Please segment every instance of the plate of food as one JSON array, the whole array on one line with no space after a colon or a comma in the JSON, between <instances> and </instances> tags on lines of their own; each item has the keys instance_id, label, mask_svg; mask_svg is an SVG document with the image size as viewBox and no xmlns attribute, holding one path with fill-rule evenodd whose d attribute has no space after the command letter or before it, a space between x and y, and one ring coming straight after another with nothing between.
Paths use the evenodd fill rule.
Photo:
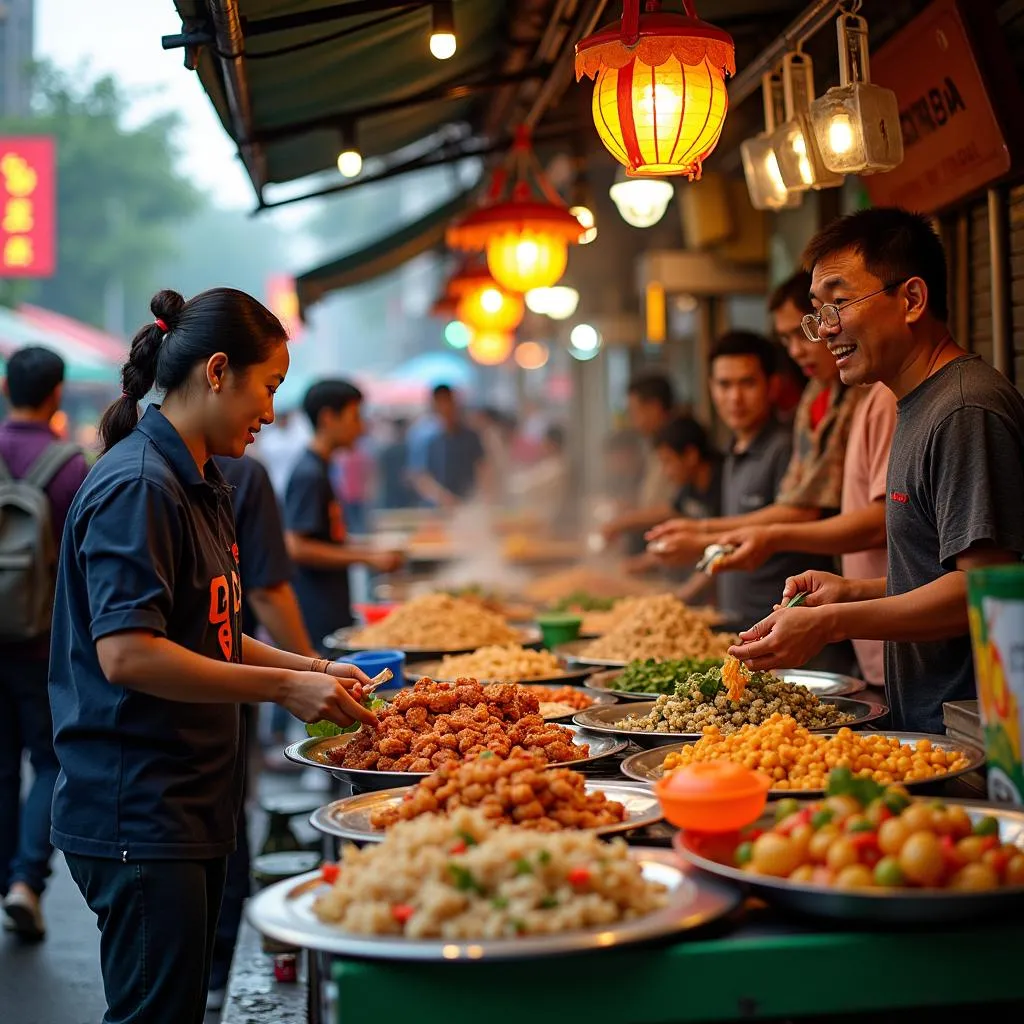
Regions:
<instances>
[{"instance_id":1,"label":"plate of food","mask_svg":"<svg viewBox=\"0 0 1024 1024\"><path fill-rule=\"evenodd\" d=\"M737 833L715 835L679 833L673 842L682 859L703 871L737 885L778 906L821 917L868 922L939 923L986 917L1006 919L1024 910L1024 812L976 801L913 799L900 787L884 787L845 773L837 786L835 773L829 778L829 797L820 801L784 801L791 806L771 807L750 828Z\"/></svg>"},{"instance_id":2,"label":"plate of food","mask_svg":"<svg viewBox=\"0 0 1024 1024\"><path fill-rule=\"evenodd\" d=\"M485 646L465 655L450 655L438 660L417 662L406 665L405 677L413 682L423 677L450 682L460 678L474 678L485 682L550 683L567 684L584 681L593 670L588 667L573 666L546 650L535 650L516 644Z\"/></svg>"},{"instance_id":3,"label":"plate of food","mask_svg":"<svg viewBox=\"0 0 1024 1024\"><path fill-rule=\"evenodd\" d=\"M514 684L523 687L536 698L539 704L539 713L544 720L550 722L569 722L578 711L600 704L608 704L617 702L613 694L588 693L583 687L568 685L551 685L534 682L522 682ZM377 693L377 696L387 702L394 698L402 690L390 690ZM481 681L483 685L496 685L488 681ZM456 682L458 680L435 680L433 681Z\"/></svg>"},{"instance_id":4,"label":"plate of food","mask_svg":"<svg viewBox=\"0 0 1024 1024\"><path fill-rule=\"evenodd\" d=\"M440 658L447 654L466 654L488 645L537 644L541 634L535 629L524 629L511 627L503 617L485 609L475 602L440 593L433 593L414 598L394 609L383 621L362 627L349 627L336 631L324 639L324 644L330 651L345 652L384 649L400 650L410 655L419 655L426 659Z\"/></svg>"},{"instance_id":5,"label":"plate of food","mask_svg":"<svg viewBox=\"0 0 1024 1024\"><path fill-rule=\"evenodd\" d=\"M586 639L559 646L554 653L576 663L621 668L631 661L647 659L722 659L735 639L732 635L715 631L708 623L705 611L692 610L672 594L661 594L648 597L635 598L623 603L623 610L616 625L597 639Z\"/></svg>"},{"instance_id":6,"label":"plate of food","mask_svg":"<svg viewBox=\"0 0 1024 1024\"><path fill-rule=\"evenodd\" d=\"M393 825L428 814L451 813L460 807L483 810L493 824L516 824L533 831L583 830L602 835L623 832L655 823L663 818L659 804L652 791L631 783L589 779L570 768L551 768L539 757L516 757L503 760L482 755L471 761L446 764L412 787L371 792L338 800L316 810L309 821L319 831L342 839L360 842L380 842Z\"/></svg>"},{"instance_id":7,"label":"plate of food","mask_svg":"<svg viewBox=\"0 0 1024 1024\"><path fill-rule=\"evenodd\" d=\"M450 816L428 815L393 826L382 841L362 848L347 845L340 864L268 887L247 902L247 916L259 933L296 947L349 956L439 962L519 959L573 953L654 939L704 925L736 909L740 896L728 886L684 870L670 851L628 847L621 839L602 840L592 834L566 831L546 833L490 823L482 814L462 808Z\"/></svg>"},{"instance_id":8,"label":"plate of food","mask_svg":"<svg viewBox=\"0 0 1024 1024\"><path fill-rule=\"evenodd\" d=\"M413 687L399 692L377 715L380 726L331 737L307 739L287 747L284 754L295 763L327 770L361 790L377 790L412 784L448 761L461 761L488 750L503 758L516 754L537 754L553 765L578 767L624 751L627 741L608 736L592 736L574 726L557 725L541 719L537 697L512 684L482 685L469 679L452 684L423 679Z\"/></svg>"},{"instance_id":9,"label":"plate of food","mask_svg":"<svg viewBox=\"0 0 1024 1024\"><path fill-rule=\"evenodd\" d=\"M977 770L985 763L985 751L947 736L908 732L842 730L816 734L778 715L759 726L748 726L726 736L713 727L702 738L646 750L623 759L620 768L628 778L653 785L666 773L689 764L705 761L729 760L749 766L773 777L772 795L822 796L831 761L846 765L865 764L856 774L902 784L911 788L948 780Z\"/></svg>"},{"instance_id":10,"label":"plate of food","mask_svg":"<svg viewBox=\"0 0 1024 1024\"><path fill-rule=\"evenodd\" d=\"M685 685L690 676L723 667L724 659L692 659L659 660L649 659L630 662L621 670L611 670L595 673L587 678L585 687L604 693L610 693L623 700L648 701L662 695L673 695L680 683ZM851 696L867 689L865 681L846 675L797 669L780 670L769 673L779 679L799 685L819 696Z\"/></svg>"}]
</instances>

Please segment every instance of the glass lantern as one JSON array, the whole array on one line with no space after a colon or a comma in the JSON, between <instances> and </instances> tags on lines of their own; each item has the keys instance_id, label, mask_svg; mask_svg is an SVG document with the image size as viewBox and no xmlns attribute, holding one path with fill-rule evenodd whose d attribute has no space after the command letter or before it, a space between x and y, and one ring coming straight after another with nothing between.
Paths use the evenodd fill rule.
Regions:
<instances>
[{"instance_id":1,"label":"glass lantern","mask_svg":"<svg viewBox=\"0 0 1024 1024\"><path fill-rule=\"evenodd\" d=\"M897 97L893 91L870 83L866 20L859 16L845 13L837 21L841 78L839 86L830 89L811 104L811 119L816 142L825 166L836 174L872 174L891 170L902 162L904 150Z\"/></svg>"},{"instance_id":2,"label":"glass lantern","mask_svg":"<svg viewBox=\"0 0 1024 1024\"><path fill-rule=\"evenodd\" d=\"M814 98L812 61L809 56L799 51L787 55L783 62L783 88L786 120L773 136L773 145L782 182L788 190L796 192L838 186L843 183L843 176L830 171L823 161L811 123L809 107Z\"/></svg>"},{"instance_id":3,"label":"glass lantern","mask_svg":"<svg viewBox=\"0 0 1024 1024\"><path fill-rule=\"evenodd\" d=\"M780 109L782 100L781 81L777 74L770 73L763 76L762 83L766 130L753 138L743 142L740 147L745 177L752 206L758 210L776 210L798 207L802 201L802 192L788 190L783 179L773 143L777 113Z\"/></svg>"},{"instance_id":4,"label":"glass lantern","mask_svg":"<svg viewBox=\"0 0 1024 1024\"><path fill-rule=\"evenodd\" d=\"M671 183L663 179L651 177L628 177L621 169L609 191L610 196L623 219L631 226L641 228L651 227L662 219L674 194L674 188Z\"/></svg>"}]
</instances>

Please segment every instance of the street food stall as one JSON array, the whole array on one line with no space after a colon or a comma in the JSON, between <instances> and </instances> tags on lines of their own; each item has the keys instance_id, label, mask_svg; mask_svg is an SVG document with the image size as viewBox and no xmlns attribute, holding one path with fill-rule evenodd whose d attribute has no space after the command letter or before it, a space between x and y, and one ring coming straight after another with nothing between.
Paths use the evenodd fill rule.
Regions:
<instances>
[{"instance_id":1,"label":"street food stall","mask_svg":"<svg viewBox=\"0 0 1024 1024\"><path fill-rule=\"evenodd\" d=\"M980 584L970 606L981 707L947 705L944 735L893 730L883 694L850 675L807 671L750 672L727 653L735 638L713 612L622 574L580 529L572 540L499 524L483 507L465 506L462 514L391 514L418 578L391 581L362 610L362 621L324 639L336 656L383 669L371 701L380 726L343 730L320 722L285 752L292 762L330 777L331 797L310 816L328 857L322 868L279 881L252 898L247 917L258 932L306 956L310 1020L351 1024L416 1016L431 1022L591 1019L633 1023L909 1014L954 1006L969 1019L1014 1018L1024 1010L1024 814L1020 809L1020 643L997 624L993 601L1019 617L1020 582ZM725 299L762 292L789 240L808 235L854 201L854 175L879 175L870 191L928 185L918 148L893 180L929 117L936 139L964 96L945 83L905 108L920 83L899 69L910 15L947 18L927 37L942 53L969 44L963 5L910 3L899 17L871 10L891 48L870 77L869 29L859 2L700 4L735 32L697 20L693 4L610 4L596 0L529 0L507 4L308 4L281 14L266 0L175 1L186 27L166 45L184 47L241 153L262 208L283 204L272 187L334 166L345 179L299 197L340 192L439 163L494 158L479 192L458 197L406 230L308 274L304 303L440 245L458 254L436 311L468 328L467 353L481 366L507 366L537 323L577 361L575 406L589 446L610 385L599 331L573 311L611 320L642 306L645 316L630 361L672 348L674 300L691 299L699 321L693 354L676 365L697 366L711 338L738 317ZM981 139L990 150L937 166L939 176L970 170L970 203L989 187L991 343L996 366L1012 376L1013 317L1008 256L1010 142L993 129ZM611 192L628 225L653 232L640 242L617 221L597 258L581 172L561 176L574 197L572 210L552 183L551 157L583 124L623 168ZM724 173L745 172L707 197L704 252L682 252L684 227L661 221L679 175L695 180L718 146ZM954 318L969 323L976 242L956 251ZM815 99L809 52L840 82ZM970 243L968 213L940 204L960 243ZM572 73L593 91L592 115L570 97ZM425 37L452 61L444 74L420 51ZM984 80L957 62L964 90ZM839 52L819 34L838 22ZM763 116L743 101L763 90ZM515 372L533 372L533 347ZM377 168L359 178L363 156Z\"/></svg>"}]
</instances>

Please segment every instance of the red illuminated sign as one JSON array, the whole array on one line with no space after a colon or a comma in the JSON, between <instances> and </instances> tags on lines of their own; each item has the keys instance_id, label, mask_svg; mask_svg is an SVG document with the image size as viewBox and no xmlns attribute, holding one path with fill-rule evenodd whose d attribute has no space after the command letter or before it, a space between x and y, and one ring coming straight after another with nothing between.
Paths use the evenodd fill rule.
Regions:
<instances>
[{"instance_id":1,"label":"red illuminated sign","mask_svg":"<svg viewBox=\"0 0 1024 1024\"><path fill-rule=\"evenodd\" d=\"M267 304L270 309L280 320L292 342L299 341L304 331L294 277L280 273L270 275L267 284Z\"/></svg>"},{"instance_id":2,"label":"red illuminated sign","mask_svg":"<svg viewBox=\"0 0 1024 1024\"><path fill-rule=\"evenodd\" d=\"M0 277L50 277L56 271L56 177L54 140L49 137L0 137Z\"/></svg>"}]
</instances>

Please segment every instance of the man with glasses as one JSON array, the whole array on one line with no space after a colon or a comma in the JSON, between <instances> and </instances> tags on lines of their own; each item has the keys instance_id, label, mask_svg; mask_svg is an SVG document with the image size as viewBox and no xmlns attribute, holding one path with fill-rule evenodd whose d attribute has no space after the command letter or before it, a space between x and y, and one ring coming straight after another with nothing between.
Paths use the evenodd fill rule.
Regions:
<instances>
[{"instance_id":1,"label":"man with glasses","mask_svg":"<svg viewBox=\"0 0 1024 1024\"><path fill-rule=\"evenodd\" d=\"M828 346L846 385L885 384L897 397L898 417L888 469L886 512L888 540L887 577L855 581L814 570L787 580L782 603L801 591L809 594L803 607L778 609L746 631L731 652L755 669L802 665L826 644L846 637L884 640L886 689L894 727L941 733L943 702L976 696L967 614L965 569L1020 562L1024 541L1024 397L979 357L969 355L951 338L947 324L947 269L943 245L925 218L894 207L862 211L834 222L812 239L804 258L812 273L812 298L817 312L806 322Z\"/></svg>"},{"instance_id":2,"label":"man with glasses","mask_svg":"<svg viewBox=\"0 0 1024 1024\"><path fill-rule=\"evenodd\" d=\"M768 300L775 334L809 380L795 415L788 466L776 492L760 502L737 509L735 514L703 520L681 518L671 519L648 532L648 540L659 541L659 559L673 565L695 560L707 544L717 540L723 532L773 524L804 524L833 516L841 507L844 461L855 410L864 392L846 387L840 379L835 361L824 346L810 342L800 323L812 309L809 301L810 275L802 271L782 283ZM854 655L848 643L831 648L815 662L814 668L845 672L853 669ZM825 570L836 568L830 553L812 559L812 566ZM752 594L737 607L725 607L726 612L747 614L756 595ZM730 584L725 584L723 599L736 589ZM783 565L777 558L772 564Z\"/></svg>"}]
</instances>

